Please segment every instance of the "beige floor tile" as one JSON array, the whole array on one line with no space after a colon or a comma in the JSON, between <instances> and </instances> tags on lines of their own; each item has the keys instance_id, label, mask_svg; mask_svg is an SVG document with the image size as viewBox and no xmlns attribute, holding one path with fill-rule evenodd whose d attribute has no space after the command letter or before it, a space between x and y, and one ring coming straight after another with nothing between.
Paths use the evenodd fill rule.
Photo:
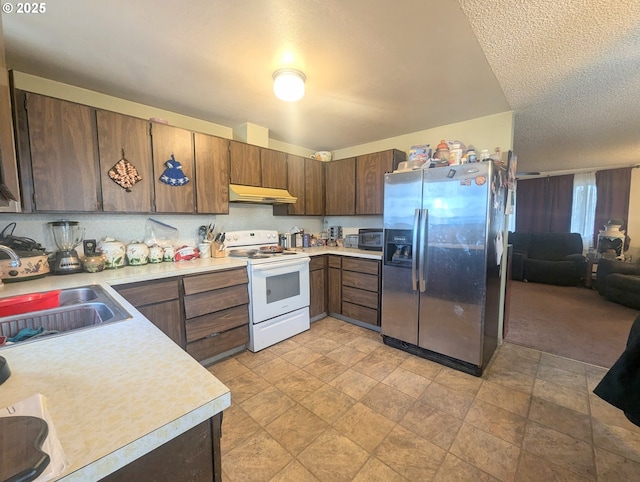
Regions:
<instances>
[{"instance_id":1,"label":"beige floor tile","mask_svg":"<svg viewBox=\"0 0 640 482\"><path fill-rule=\"evenodd\" d=\"M257 482L268 481L293 460L292 456L269 435L265 431L261 430L255 434L225 455L222 459L222 463L229 482L236 482L253 481Z\"/></svg>"},{"instance_id":2,"label":"beige floor tile","mask_svg":"<svg viewBox=\"0 0 640 482\"><path fill-rule=\"evenodd\" d=\"M529 412L529 408L531 400L531 396L527 394L514 390L500 384L491 381L485 380L481 386L477 394L477 398L501 407L511 412L521 416L526 417Z\"/></svg>"},{"instance_id":3,"label":"beige floor tile","mask_svg":"<svg viewBox=\"0 0 640 482\"><path fill-rule=\"evenodd\" d=\"M268 388L241 403L240 406L255 420L263 427L267 426L270 423L295 405L295 401L273 386L269 386Z\"/></svg>"},{"instance_id":4,"label":"beige floor tile","mask_svg":"<svg viewBox=\"0 0 640 482\"><path fill-rule=\"evenodd\" d=\"M322 355L310 349L303 345L299 345L281 356L281 358L295 365L300 368L302 368L311 363L322 357Z\"/></svg>"},{"instance_id":5,"label":"beige floor tile","mask_svg":"<svg viewBox=\"0 0 640 482\"><path fill-rule=\"evenodd\" d=\"M308 348L320 354L325 356L329 353L342 345L328 338L322 337L308 342L304 345Z\"/></svg>"},{"instance_id":6,"label":"beige floor tile","mask_svg":"<svg viewBox=\"0 0 640 482\"><path fill-rule=\"evenodd\" d=\"M574 410L584 414L589 414L589 409L588 396L586 391L578 392L564 386L560 385L540 379L536 379L532 395L539 398L555 403L558 405Z\"/></svg>"},{"instance_id":7,"label":"beige floor tile","mask_svg":"<svg viewBox=\"0 0 640 482\"><path fill-rule=\"evenodd\" d=\"M337 481L351 481L361 469L369 458L368 453L363 449L343 435L330 428L322 434L298 456L298 461L316 477L320 480L330 482Z\"/></svg>"},{"instance_id":8,"label":"beige floor tile","mask_svg":"<svg viewBox=\"0 0 640 482\"><path fill-rule=\"evenodd\" d=\"M499 482L496 478L455 456L449 453L446 457L433 482L466 482L470 481L489 482Z\"/></svg>"},{"instance_id":9,"label":"beige floor tile","mask_svg":"<svg viewBox=\"0 0 640 482\"><path fill-rule=\"evenodd\" d=\"M382 381L394 371L401 362L402 360L393 359L381 352L375 350L369 354L357 363L352 366L353 369L370 377L378 381Z\"/></svg>"},{"instance_id":10,"label":"beige floor tile","mask_svg":"<svg viewBox=\"0 0 640 482\"><path fill-rule=\"evenodd\" d=\"M485 372L482 377L485 381L489 381L500 384L510 389L530 395L532 394L535 377L524 374L507 366L495 366L492 363Z\"/></svg>"},{"instance_id":11,"label":"beige floor tile","mask_svg":"<svg viewBox=\"0 0 640 482\"><path fill-rule=\"evenodd\" d=\"M441 365L429 360L415 356L409 356L400 365L400 367L424 377L428 379L433 380L444 367Z\"/></svg>"},{"instance_id":12,"label":"beige floor tile","mask_svg":"<svg viewBox=\"0 0 640 482\"><path fill-rule=\"evenodd\" d=\"M595 478L596 474L595 462L594 458L593 447L589 444L570 436L549 428L540 425L536 423L529 422L526 427L523 445L523 449L539 456L559 466L585 477Z\"/></svg>"},{"instance_id":13,"label":"beige floor tile","mask_svg":"<svg viewBox=\"0 0 640 482\"><path fill-rule=\"evenodd\" d=\"M223 455L227 453L255 433L261 430L261 426L243 410L240 406L236 404L224 411L221 442L221 451Z\"/></svg>"},{"instance_id":14,"label":"beige floor tile","mask_svg":"<svg viewBox=\"0 0 640 482\"><path fill-rule=\"evenodd\" d=\"M587 380L586 373L576 373L572 371L568 371L558 367L541 364L538 371L537 378L557 384L578 392L587 392Z\"/></svg>"},{"instance_id":15,"label":"beige floor tile","mask_svg":"<svg viewBox=\"0 0 640 482\"><path fill-rule=\"evenodd\" d=\"M307 342L313 341L319 338L319 334L322 330L317 326L316 327L317 323L313 323L310 329L293 337L293 340L297 343L305 346Z\"/></svg>"},{"instance_id":16,"label":"beige floor tile","mask_svg":"<svg viewBox=\"0 0 640 482\"><path fill-rule=\"evenodd\" d=\"M296 460L292 462L273 477L269 482L318 482L317 478ZM225 482L224 477L222 482Z\"/></svg>"},{"instance_id":17,"label":"beige floor tile","mask_svg":"<svg viewBox=\"0 0 640 482\"><path fill-rule=\"evenodd\" d=\"M289 338L267 348L269 351L277 356L281 356L286 353L301 345L292 338Z\"/></svg>"},{"instance_id":18,"label":"beige floor tile","mask_svg":"<svg viewBox=\"0 0 640 482\"><path fill-rule=\"evenodd\" d=\"M246 350L233 358L249 368L253 368L258 366L278 356L273 352L267 350L263 350L256 353Z\"/></svg>"},{"instance_id":19,"label":"beige floor tile","mask_svg":"<svg viewBox=\"0 0 640 482\"><path fill-rule=\"evenodd\" d=\"M603 482L636 481L640 480L640 463L620 456L598 447L596 447L596 462L599 482Z\"/></svg>"},{"instance_id":20,"label":"beige floor tile","mask_svg":"<svg viewBox=\"0 0 640 482\"><path fill-rule=\"evenodd\" d=\"M299 369L297 366L279 357L277 357L263 364L253 368L252 371L272 384L290 375Z\"/></svg>"},{"instance_id":21,"label":"beige floor tile","mask_svg":"<svg viewBox=\"0 0 640 482\"><path fill-rule=\"evenodd\" d=\"M531 408L528 419L540 424L589 443L592 443L592 436L591 419L588 415L569 409L548 401L534 397L531 404Z\"/></svg>"},{"instance_id":22,"label":"beige floor tile","mask_svg":"<svg viewBox=\"0 0 640 482\"><path fill-rule=\"evenodd\" d=\"M539 362L530 358L520 356L515 353L498 352L495 355L492 362L492 369L497 370L514 370L518 372L531 377L535 377L538 370Z\"/></svg>"},{"instance_id":23,"label":"beige floor tile","mask_svg":"<svg viewBox=\"0 0 640 482\"><path fill-rule=\"evenodd\" d=\"M275 387L282 391L294 400L298 402L324 385L322 381L301 369L275 383Z\"/></svg>"},{"instance_id":24,"label":"beige floor tile","mask_svg":"<svg viewBox=\"0 0 640 482\"><path fill-rule=\"evenodd\" d=\"M321 357L314 361L303 367L304 370L326 383L331 381L342 373L347 370L348 367L332 359L322 355Z\"/></svg>"},{"instance_id":25,"label":"beige floor tile","mask_svg":"<svg viewBox=\"0 0 640 482\"><path fill-rule=\"evenodd\" d=\"M594 441L596 446L630 459L636 462L640 462L640 434L617 426L605 424L599 420L593 420Z\"/></svg>"},{"instance_id":26,"label":"beige floor tile","mask_svg":"<svg viewBox=\"0 0 640 482\"><path fill-rule=\"evenodd\" d=\"M426 440L448 451L456 436L458 431L462 424L462 420L439 410L424 400L418 399L407 412L400 422L401 425Z\"/></svg>"},{"instance_id":27,"label":"beige floor tile","mask_svg":"<svg viewBox=\"0 0 640 482\"><path fill-rule=\"evenodd\" d=\"M376 353L384 355L388 360L397 365L399 365L405 360L410 357L415 356L405 351L401 350L394 347L391 347L384 344L380 344L380 346L376 349Z\"/></svg>"},{"instance_id":28,"label":"beige floor tile","mask_svg":"<svg viewBox=\"0 0 640 482\"><path fill-rule=\"evenodd\" d=\"M432 381L412 372L397 366L397 368L381 382L417 399L431 382Z\"/></svg>"},{"instance_id":29,"label":"beige floor tile","mask_svg":"<svg viewBox=\"0 0 640 482\"><path fill-rule=\"evenodd\" d=\"M324 337L340 344L344 345L361 335L361 333L355 333L341 326L341 327L336 328L328 330L324 333Z\"/></svg>"},{"instance_id":30,"label":"beige floor tile","mask_svg":"<svg viewBox=\"0 0 640 482\"><path fill-rule=\"evenodd\" d=\"M541 357L541 352L537 350L530 348L526 347L505 342L505 343L498 348L497 352L507 355L516 355L523 358L528 358L534 361L539 362Z\"/></svg>"},{"instance_id":31,"label":"beige floor tile","mask_svg":"<svg viewBox=\"0 0 640 482\"><path fill-rule=\"evenodd\" d=\"M518 447L484 431L465 423L458 433L450 450L452 454L502 481L512 481L515 477L520 450Z\"/></svg>"},{"instance_id":32,"label":"beige floor tile","mask_svg":"<svg viewBox=\"0 0 640 482\"><path fill-rule=\"evenodd\" d=\"M374 351L381 346L381 342L373 339L366 336L361 335L346 343L346 345L364 353L368 354Z\"/></svg>"},{"instance_id":33,"label":"beige floor tile","mask_svg":"<svg viewBox=\"0 0 640 482\"><path fill-rule=\"evenodd\" d=\"M380 444L375 451L375 456L387 466L412 481L422 481L432 480L435 476L446 455L446 451L418 436L401 426L396 426L391 432Z\"/></svg>"},{"instance_id":34,"label":"beige floor tile","mask_svg":"<svg viewBox=\"0 0 640 482\"><path fill-rule=\"evenodd\" d=\"M479 390L483 382L483 379L446 367L434 378L434 381L440 384L458 391L464 392L469 394L475 396Z\"/></svg>"},{"instance_id":35,"label":"beige floor tile","mask_svg":"<svg viewBox=\"0 0 640 482\"><path fill-rule=\"evenodd\" d=\"M600 382L604 376L608 371L608 369L591 365L586 365L585 369L587 378L588 389L591 393Z\"/></svg>"},{"instance_id":36,"label":"beige floor tile","mask_svg":"<svg viewBox=\"0 0 640 482\"><path fill-rule=\"evenodd\" d=\"M348 369L334 379L329 382L329 385L340 390L356 400L359 400L378 384L379 382L371 378L352 369Z\"/></svg>"},{"instance_id":37,"label":"beige floor tile","mask_svg":"<svg viewBox=\"0 0 640 482\"><path fill-rule=\"evenodd\" d=\"M521 455L515 480L518 482L543 481L580 482L587 482L595 480L594 478L582 476L563 467L557 465L539 456L525 450L523 450ZM619 478L619 482L623 480Z\"/></svg>"},{"instance_id":38,"label":"beige floor tile","mask_svg":"<svg viewBox=\"0 0 640 482\"><path fill-rule=\"evenodd\" d=\"M367 355L353 348L346 346L342 345L325 355L328 357L344 365L349 367L353 365L359 361Z\"/></svg>"},{"instance_id":39,"label":"beige floor tile","mask_svg":"<svg viewBox=\"0 0 640 482\"><path fill-rule=\"evenodd\" d=\"M300 405L297 404L267 425L265 429L278 443L292 454L296 455L304 449L328 427L327 423Z\"/></svg>"},{"instance_id":40,"label":"beige floor tile","mask_svg":"<svg viewBox=\"0 0 640 482\"><path fill-rule=\"evenodd\" d=\"M406 482L407 479L394 471L375 457L371 457L353 480L353 482Z\"/></svg>"},{"instance_id":41,"label":"beige floor tile","mask_svg":"<svg viewBox=\"0 0 640 482\"><path fill-rule=\"evenodd\" d=\"M464 419L473 401L474 397L470 394L452 389L436 382L432 382L423 393L420 398L426 401L438 409L455 417L460 419Z\"/></svg>"},{"instance_id":42,"label":"beige floor tile","mask_svg":"<svg viewBox=\"0 0 640 482\"><path fill-rule=\"evenodd\" d=\"M366 450L371 453L393 428L395 423L382 415L374 411L361 403L357 403L333 423L333 427L340 433L346 436Z\"/></svg>"},{"instance_id":43,"label":"beige floor tile","mask_svg":"<svg viewBox=\"0 0 640 482\"><path fill-rule=\"evenodd\" d=\"M381 383L368 392L361 400L362 403L377 412L383 415L394 422L399 422L411 408L415 402L415 399L386 385Z\"/></svg>"},{"instance_id":44,"label":"beige floor tile","mask_svg":"<svg viewBox=\"0 0 640 482\"><path fill-rule=\"evenodd\" d=\"M633 432L640 433L640 427L639 427L628 420L623 411L605 401L595 394L593 393L589 393L589 400L591 415L593 418L597 419L606 424L618 426Z\"/></svg>"},{"instance_id":45,"label":"beige floor tile","mask_svg":"<svg viewBox=\"0 0 640 482\"><path fill-rule=\"evenodd\" d=\"M328 423L332 423L345 413L356 401L339 390L327 385L325 385L299 402L302 405Z\"/></svg>"},{"instance_id":46,"label":"beige floor tile","mask_svg":"<svg viewBox=\"0 0 640 482\"><path fill-rule=\"evenodd\" d=\"M524 436L524 431L526 422L525 418L487 402L477 399L473 403L464 421L473 426L498 437L503 440L520 447Z\"/></svg>"},{"instance_id":47,"label":"beige floor tile","mask_svg":"<svg viewBox=\"0 0 640 482\"><path fill-rule=\"evenodd\" d=\"M231 395L232 403L240 403L262 391L269 387L270 384L254 373L249 371L239 376L234 378L226 383L227 387L231 390Z\"/></svg>"},{"instance_id":48,"label":"beige floor tile","mask_svg":"<svg viewBox=\"0 0 640 482\"><path fill-rule=\"evenodd\" d=\"M553 366L559 368L579 374L583 374L586 373L586 368L588 365L582 362L565 358L555 355L543 352L541 355L540 364L546 366Z\"/></svg>"},{"instance_id":49,"label":"beige floor tile","mask_svg":"<svg viewBox=\"0 0 640 482\"><path fill-rule=\"evenodd\" d=\"M249 371L249 368L239 362L234 358L228 358L228 359L221 361L207 367L210 372L223 383L226 384L231 380Z\"/></svg>"}]
</instances>

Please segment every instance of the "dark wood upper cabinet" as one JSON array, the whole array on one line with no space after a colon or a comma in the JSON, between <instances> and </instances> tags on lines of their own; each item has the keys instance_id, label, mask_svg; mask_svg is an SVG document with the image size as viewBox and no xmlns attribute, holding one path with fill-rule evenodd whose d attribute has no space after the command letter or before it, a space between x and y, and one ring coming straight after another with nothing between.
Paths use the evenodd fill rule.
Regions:
<instances>
[{"instance_id":1,"label":"dark wood upper cabinet","mask_svg":"<svg viewBox=\"0 0 640 482\"><path fill-rule=\"evenodd\" d=\"M189 131L160 123L153 123L151 128L154 171L155 201L155 211L163 213L195 213L194 151L193 144L193 133ZM166 172L171 176L175 171L167 172L168 167L166 163L171 160L172 154L181 167L182 175L190 178L188 183L180 185L170 185L160 181L160 177ZM176 172L176 177L181 174Z\"/></svg>"},{"instance_id":2,"label":"dark wood upper cabinet","mask_svg":"<svg viewBox=\"0 0 640 482\"><path fill-rule=\"evenodd\" d=\"M284 206L274 206L274 214L302 215L306 214L305 172L305 163L306 159L300 156L288 154L287 159L287 173L288 183L287 188L290 194L298 199L296 203Z\"/></svg>"},{"instance_id":3,"label":"dark wood upper cabinet","mask_svg":"<svg viewBox=\"0 0 640 482\"><path fill-rule=\"evenodd\" d=\"M392 172L394 168L394 160L398 162L394 156L401 156L405 153L395 150L389 150L365 155L357 156L356 175L356 205L355 214L383 214L384 174L387 172Z\"/></svg>"},{"instance_id":4,"label":"dark wood upper cabinet","mask_svg":"<svg viewBox=\"0 0 640 482\"><path fill-rule=\"evenodd\" d=\"M27 190L31 192L33 197L33 209L39 211L92 212L99 210L98 188L99 180L97 166L96 124L92 109L87 106L31 93L26 93L26 111L28 130L28 152L21 152L21 166L31 171L32 188ZM22 172L23 182L29 182L29 172Z\"/></svg>"},{"instance_id":5,"label":"dark wood upper cabinet","mask_svg":"<svg viewBox=\"0 0 640 482\"><path fill-rule=\"evenodd\" d=\"M12 117L10 85L8 72L5 60L5 56L4 39L2 27L2 20L0 17L0 184L2 184L3 189L0 195L0 209L10 205L12 200L17 202L12 208L17 208L20 203L20 194L16 152L15 151L14 137Z\"/></svg>"},{"instance_id":6,"label":"dark wood upper cabinet","mask_svg":"<svg viewBox=\"0 0 640 482\"><path fill-rule=\"evenodd\" d=\"M97 124L99 160L103 205L104 212L151 212L153 208L153 190L154 178L149 130L149 122L141 119L108 111L98 110L96 114ZM123 157L123 152L126 160L134 166L141 179L127 190L115 182L108 173Z\"/></svg>"},{"instance_id":7,"label":"dark wood upper cabinet","mask_svg":"<svg viewBox=\"0 0 640 482\"><path fill-rule=\"evenodd\" d=\"M229 140L195 132L194 136L195 152L197 213L210 213L227 214L229 210Z\"/></svg>"},{"instance_id":8,"label":"dark wood upper cabinet","mask_svg":"<svg viewBox=\"0 0 640 482\"><path fill-rule=\"evenodd\" d=\"M261 176L260 147L243 143L236 141L230 141L229 151L230 153L230 183L235 184L253 186L261 186L262 181Z\"/></svg>"},{"instance_id":9,"label":"dark wood upper cabinet","mask_svg":"<svg viewBox=\"0 0 640 482\"><path fill-rule=\"evenodd\" d=\"M356 158L348 158L344 159L325 163L326 203L326 207L325 211L326 215L356 215L355 206L356 172Z\"/></svg>"},{"instance_id":10,"label":"dark wood upper cabinet","mask_svg":"<svg viewBox=\"0 0 640 482\"><path fill-rule=\"evenodd\" d=\"M287 189L287 155L286 153L264 148L260 148L261 172L262 177L261 182L262 187L270 188Z\"/></svg>"},{"instance_id":11,"label":"dark wood upper cabinet","mask_svg":"<svg viewBox=\"0 0 640 482\"><path fill-rule=\"evenodd\" d=\"M311 159L305 159L305 173L306 215L324 215L325 211L324 206L325 184L324 167L324 162Z\"/></svg>"}]
</instances>

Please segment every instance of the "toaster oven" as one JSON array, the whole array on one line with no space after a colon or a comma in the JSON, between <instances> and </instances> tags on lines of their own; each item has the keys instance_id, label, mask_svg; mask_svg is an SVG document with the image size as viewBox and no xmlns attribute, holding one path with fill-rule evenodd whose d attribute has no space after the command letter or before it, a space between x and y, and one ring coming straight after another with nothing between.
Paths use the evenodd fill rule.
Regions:
<instances>
[{"instance_id":1,"label":"toaster oven","mask_svg":"<svg viewBox=\"0 0 640 482\"><path fill-rule=\"evenodd\" d=\"M364 250L383 251L383 230L380 228L361 228L358 232L358 248Z\"/></svg>"}]
</instances>

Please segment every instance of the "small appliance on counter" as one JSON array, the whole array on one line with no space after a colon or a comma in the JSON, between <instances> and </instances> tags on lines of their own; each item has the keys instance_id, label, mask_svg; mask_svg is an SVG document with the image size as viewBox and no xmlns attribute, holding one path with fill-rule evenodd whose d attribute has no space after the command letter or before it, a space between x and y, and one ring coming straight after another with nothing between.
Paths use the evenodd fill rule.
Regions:
<instances>
[{"instance_id":1,"label":"small appliance on counter","mask_svg":"<svg viewBox=\"0 0 640 482\"><path fill-rule=\"evenodd\" d=\"M4 228L0 234L0 244L12 250L20 258L20 266L16 267L8 253L0 250L0 285L4 282L11 282L24 281L42 277L48 274L50 270L48 254L43 246L31 238L17 236L13 235L16 225L14 221Z\"/></svg>"},{"instance_id":2,"label":"small appliance on counter","mask_svg":"<svg viewBox=\"0 0 640 482\"><path fill-rule=\"evenodd\" d=\"M383 230L380 228L361 228L358 232L358 243L357 247L362 250L383 251Z\"/></svg>"},{"instance_id":3,"label":"small appliance on counter","mask_svg":"<svg viewBox=\"0 0 640 482\"><path fill-rule=\"evenodd\" d=\"M49 222L58 251L54 255L50 262L52 270L54 274L66 274L82 272L83 268L81 261L78 254L75 249L83 241L84 235L84 229L80 227L77 221L60 220L58 221Z\"/></svg>"},{"instance_id":4,"label":"small appliance on counter","mask_svg":"<svg viewBox=\"0 0 640 482\"><path fill-rule=\"evenodd\" d=\"M349 234L344 236L344 247L349 248L358 248L358 238L359 238L357 234Z\"/></svg>"}]
</instances>

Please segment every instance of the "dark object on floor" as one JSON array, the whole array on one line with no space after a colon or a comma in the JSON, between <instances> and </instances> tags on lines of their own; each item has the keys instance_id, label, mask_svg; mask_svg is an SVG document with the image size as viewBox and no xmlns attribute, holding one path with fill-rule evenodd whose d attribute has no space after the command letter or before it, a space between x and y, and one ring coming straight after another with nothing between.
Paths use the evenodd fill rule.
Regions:
<instances>
[{"instance_id":1,"label":"dark object on floor","mask_svg":"<svg viewBox=\"0 0 640 482\"><path fill-rule=\"evenodd\" d=\"M631 328L626 349L593 391L598 396L612 405L622 410L627 418L636 425L640 427L640 316L637 316Z\"/></svg>"},{"instance_id":2,"label":"dark object on floor","mask_svg":"<svg viewBox=\"0 0 640 482\"><path fill-rule=\"evenodd\" d=\"M580 233L544 233L522 232L509 232L508 243L513 245L513 252L511 276L513 280L536 282L559 285L574 286L579 285L586 274L587 259L583 254L583 243Z\"/></svg>"},{"instance_id":3,"label":"dark object on floor","mask_svg":"<svg viewBox=\"0 0 640 482\"><path fill-rule=\"evenodd\" d=\"M607 299L614 302L636 309L640 310L640 263L629 263L613 259L601 258L598 262L596 285L598 292Z\"/></svg>"}]
</instances>

